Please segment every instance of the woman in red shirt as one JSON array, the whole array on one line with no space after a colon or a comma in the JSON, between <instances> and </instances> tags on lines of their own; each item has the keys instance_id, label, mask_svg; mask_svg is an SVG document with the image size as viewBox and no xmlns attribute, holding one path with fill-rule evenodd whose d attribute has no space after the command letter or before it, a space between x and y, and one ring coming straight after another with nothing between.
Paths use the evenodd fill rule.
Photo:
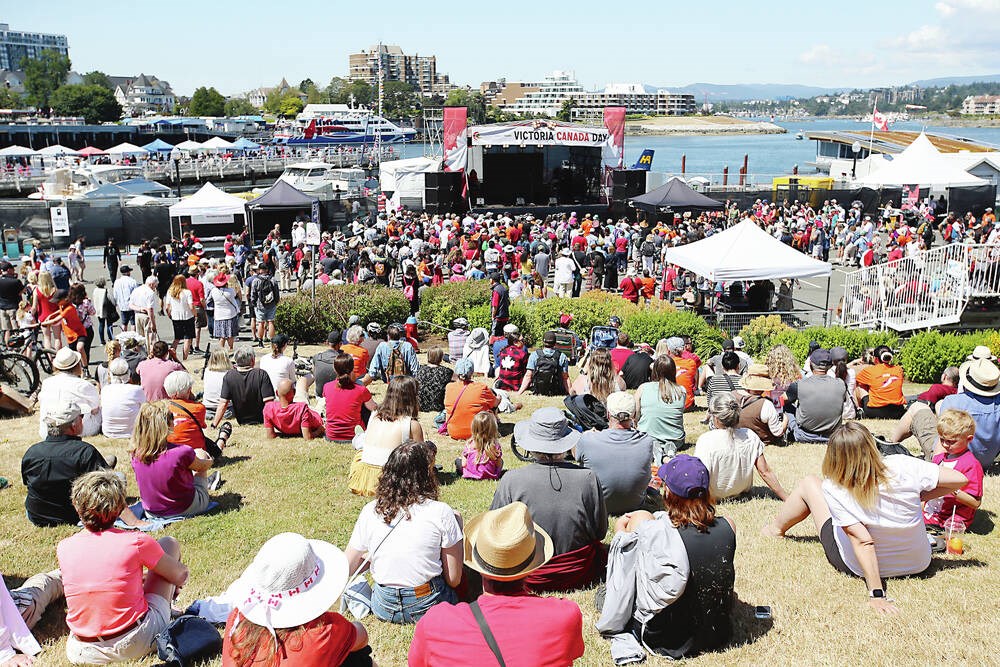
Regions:
<instances>
[{"instance_id":1,"label":"woman in red shirt","mask_svg":"<svg viewBox=\"0 0 1000 667\"><path fill-rule=\"evenodd\" d=\"M335 380L326 383L322 389L326 407L325 430L326 439L335 442L351 442L354 437L357 425L364 427L361 414L362 406L373 412L379 408L366 386L356 383L355 358L343 351L334 359L333 368L337 376Z\"/></svg>"}]
</instances>

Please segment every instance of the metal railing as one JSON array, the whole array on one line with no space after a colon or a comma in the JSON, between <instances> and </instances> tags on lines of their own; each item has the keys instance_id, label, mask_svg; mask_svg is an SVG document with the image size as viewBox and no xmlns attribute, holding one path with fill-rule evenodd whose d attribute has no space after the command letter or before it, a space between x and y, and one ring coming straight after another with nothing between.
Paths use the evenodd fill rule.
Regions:
<instances>
[{"instance_id":1,"label":"metal railing","mask_svg":"<svg viewBox=\"0 0 1000 667\"><path fill-rule=\"evenodd\" d=\"M828 324L826 311L822 309L809 309L811 310L761 312L721 311L703 316L709 323L726 332L730 337L734 336L755 318L776 315L780 317L782 322L794 328L799 329L814 326L824 326Z\"/></svg>"},{"instance_id":2,"label":"metal railing","mask_svg":"<svg viewBox=\"0 0 1000 667\"><path fill-rule=\"evenodd\" d=\"M970 299L1000 297L1000 245L949 244L921 252L916 255L860 269L846 275L840 323L847 327L890 328L899 332L958 323Z\"/></svg>"}]
</instances>

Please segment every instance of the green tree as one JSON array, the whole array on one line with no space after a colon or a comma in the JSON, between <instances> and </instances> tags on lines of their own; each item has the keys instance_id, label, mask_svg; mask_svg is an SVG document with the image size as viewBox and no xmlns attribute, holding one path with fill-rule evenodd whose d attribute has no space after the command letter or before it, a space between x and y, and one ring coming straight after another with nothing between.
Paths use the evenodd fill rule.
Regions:
<instances>
[{"instance_id":1,"label":"green tree","mask_svg":"<svg viewBox=\"0 0 1000 667\"><path fill-rule=\"evenodd\" d=\"M24 101L21 95L17 94L2 86L0 86L0 108L6 108L10 109L19 108L23 105Z\"/></svg>"},{"instance_id":2,"label":"green tree","mask_svg":"<svg viewBox=\"0 0 1000 667\"><path fill-rule=\"evenodd\" d=\"M389 81L385 83L383 99L383 112L387 117L400 118L411 116L417 113L421 105L419 97L410 84L398 81Z\"/></svg>"},{"instance_id":3,"label":"green tree","mask_svg":"<svg viewBox=\"0 0 1000 667\"><path fill-rule=\"evenodd\" d=\"M460 88L450 91L445 100L445 106L465 106L468 110L468 116L474 123L483 123L486 119L486 107L483 95L479 92Z\"/></svg>"},{"instance_id":4,"label":"green tree","mask_svg":"<svg viewBox=\"0 0 1000 667\"><path fill-rule=\"evenodd\" d=\"M90 124L120 120L122 113L122 108L115 98L112 92L106 88L98 85L80 84L76 85L64 85L54 91L50 97L50 104L55 114L62 116L82 116Z\"/></svg>"},{"instance_id":5,"label":"green tree","mask_svg":"<svg viewBox=\"0 0 1000 667\"><path fill-rule=\"evenodd\" d=\"M83 82L87 85L95 85L103 87L114 93L114 88L111 83L110 79L107 74L100 71L92 71L83 75Z\"/></svg>"},{"instance_id":6,"label":"green tree","mask_svg":"<svg viewBox=\"0 0 1000 667\"><path fill-rule=\"evenodd\" d=\"M292 93L288 93L281 97L275 112L279 115L285 117L293 117L302 111L304 107L304 103L298 95Z\"/></svg>"},{"instance_id":7,"label":"green tree","mask_svg":"<svg viewBox=\"0 0 1000 667\"><path fill-rule=\"evenodd\" d=\"M225 115L225 99L223 95L213 87L207 89L205 86L197 88L191 98L188 108L188 113L194 116L221 116Z\"/></svg>"},{"instance_id":8,"label":"green tree","mask_svg":"<svg viewBox=\"0 0 1000 667\"><path fill-rule=\"evenodd\" d=\"M374 98L374 91L372 86L366 82L361 80L356 80L349 82L341 88L336 96L331 95L330 103L351 104L369 107L372 105Z\"/></svg>"},{"instance_id":9,"label":"green tree","mask_svg":"<svg viewBox=\"0 0 1000 667\"><path fill-rule=\"evenodd\" d=\"M348 80L341 77L332 77L328 85L325 90L327 101L334 103L343 103L339 101L341 93L349 84Z\"/></svg>"},{"instance_id":10,"label":"green tree","mask_svg":"<svg viewBox=\"0 0 1000 667\"><path fill-rule=\"evenodd\" d=\"M247 100L239 98L234 98L226 101L224 107L224 112L226 116L230 117L246 115L255 115L258 110Z\"/></svg>"},{"instance_id":11,"label":"green tree","mask_svg":"<svg viewBox=\"0 0 1000 667\"><path fill-rule=\"evenodd\" d=\"M572 113L575 103L575 99L571 97L564 100L559 111L556 115L557 120L565 122L569 122L572 118Z\"/></svg>"},{"instance_id":12,"label":"green tree","mask_svg":"<svg viewBox=\"0 0 1000 667\"><path fill-rule=\"evenodd\" d=\"M26 57L21 60L21 67L25 73L24 83L28 102L34 105L43 112L50 107L50 97L60 86L64 85L71 63L69 57L52 50L44 50L38 59L30 59Z\"/></svg>"}]
</instances>

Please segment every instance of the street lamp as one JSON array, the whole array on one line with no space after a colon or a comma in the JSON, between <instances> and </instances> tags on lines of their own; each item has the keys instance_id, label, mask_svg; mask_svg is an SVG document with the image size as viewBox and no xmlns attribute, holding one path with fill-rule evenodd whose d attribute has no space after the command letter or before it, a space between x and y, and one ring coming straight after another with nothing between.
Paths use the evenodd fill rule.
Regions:
<instances>
[{"instance_id":1,"label":"street lamp","mask_svg":"<svg viewBox=\"0 0 1000 667\"><path fill-rule=\"evenodd\" d=\"M853 155L852 171L851 174L853 180L856 176L856 165L859 154L861 150L861 146L860 142L856 140L852 144L851 148Z\"/></svg>"}]
</instances>

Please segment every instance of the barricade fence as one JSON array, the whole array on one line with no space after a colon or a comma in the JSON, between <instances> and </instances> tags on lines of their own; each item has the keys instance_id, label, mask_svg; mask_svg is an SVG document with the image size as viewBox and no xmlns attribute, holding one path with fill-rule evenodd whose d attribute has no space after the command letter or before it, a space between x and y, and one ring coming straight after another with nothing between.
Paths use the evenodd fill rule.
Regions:
<instances>
[{"instance_id":1,"label":"barricade fence","mask_svg":"<svg viewBox=\"0 0 1000 667\"><path fill-rule=\"evenodd\" d=\"M708 323L726 332L730 337L734 336L755 318L776 315L780 317L782 322L791 327L798 329L814 326L828 326L828 316L827 311L820 309L811 309L809 310L758 312L744 312L720 311L704 316Z\"/></svg>"}]
</instances>

